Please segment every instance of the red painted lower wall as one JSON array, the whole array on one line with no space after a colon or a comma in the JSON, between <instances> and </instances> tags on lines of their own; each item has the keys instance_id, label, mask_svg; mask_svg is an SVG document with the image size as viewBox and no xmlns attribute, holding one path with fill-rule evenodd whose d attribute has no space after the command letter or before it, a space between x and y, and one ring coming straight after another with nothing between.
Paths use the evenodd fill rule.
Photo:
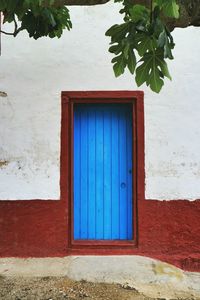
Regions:
<instances>
[{"instance_id":1,"label":"red painted lower wall","mask_svg":"<svg viewBox=\"0 0 200 300\"><path fill-rule=\"evenodd\" d=\"M135 254L159 259L173 264L186 270L195 271L200 271L200 200L190 202L182 200L176 201L167 201L143 200L138 203L138 247L133 250ZM67 214L65 201L34 201L0 201L0 257L41 257L66 256L67 240Z\"/></svg>"}]
</instances>

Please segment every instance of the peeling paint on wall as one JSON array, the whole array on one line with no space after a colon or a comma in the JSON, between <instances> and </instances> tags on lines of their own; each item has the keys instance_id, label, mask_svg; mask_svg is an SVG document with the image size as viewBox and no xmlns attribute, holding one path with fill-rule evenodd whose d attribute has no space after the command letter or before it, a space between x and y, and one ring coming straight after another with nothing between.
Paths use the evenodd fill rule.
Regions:
<instances>
[{"instance_id":1,"label":"peeling paint on wall","mask_svg":"<svg viewBox=\"0 0 200 300\"><path fill-rule=\"evenodd\" d=\"M0 168L2 168L8 165L9 162L4 160L0 160Z\"/></svg>"},{"instance_id":2,"label":"peeling paint on wall","mask_svg":"<svg viewBox=\"0 0 200 300\"><path fill-rule=\"evenodd\" d=\"M6 92L4 92L0 91L0 97L7 97L8 96Z\"/></svg>"}]
</instances>

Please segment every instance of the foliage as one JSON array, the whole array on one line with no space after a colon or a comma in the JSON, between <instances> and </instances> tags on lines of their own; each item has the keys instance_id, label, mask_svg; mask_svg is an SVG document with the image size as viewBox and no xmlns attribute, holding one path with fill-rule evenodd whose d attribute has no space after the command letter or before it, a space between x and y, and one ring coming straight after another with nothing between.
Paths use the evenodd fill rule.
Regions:
<instances>
[{"instance_id":1,"label":"foliage","mask_svg":"<svg viewBox=\"0 0 200 300\"><path fill-rule=\"evenodd\" d=\"M14 22L15 24L15 28L14 32L9 34L16 36L19 32L23 30L27 30L30 37L37 39L43 36L48 36L51 38L57 37L61 37L64 29L67 28L69 31L72 27L72 23L71 23L68 9L64 6L57 8L53 7L55 0L49 0L44 2L44 0L0 0L0 11L2 11L4 15L4 23L9 22L9 23ZM16 19L22 24L19 28Z\"/></svg>"},{"instance_id":2,"label":"foliage","mask_svg":"<svg viewBox=\"0 0 200 300\"><path fill-rule=\"evenodd\" d=\"M114 0L117 2L122 2L123 6L120 13L124 14L124 23L113 25L106 33L107 36L111 37L111 44L109 51L115 55L115 56L112 60L115 76L117 77L124 73L126 66L132 74L135 74L135 80L138 86L142 85L144 82L148 86L155 92L159 93L164 83L164 77L171 79L167 66L166 59L173 59L172 50L175 45L171 34L163 20L163 16L171 18L179 18L179 8L175 0L153 0L149 8L143 5L133 5L131 0Z\"/></svg>"},{"instance_id":3,"label":"foliage","mask_svg":"<svg viewBox=\"0 0 200 300\"><path fill-rule=\"evenodd\" d=\"M139 87L144 83L148 86L155 92L159 93L164 83L164 77L171 79L168 69L166 59L173 59L172 51L175 45L171 34L164 21L166 17L174 19L179 18L179 7L176 0L151 0L148 7L144 5L134 4L134 0L115 0L115 2L121 2L123 7L120 11L124 16L122 24L114 24L105 34L111 38L111 44L109 51L116 56L112 59L114 72L116 77L121 76L127 67L131 74L135 74L135 81ZM15 36L22 30L27 30L30 37L37 39L43 36L49 36L50 38L61 37L64 29L70 30L72 26L68 9L63 4L58 7L54 5L57 0L0 0L0 10L4 15L4 23L9 22L14 22L15 28L14 33L6 33ZM17 26L20 22L20 27Z\"/></svg>"}]
</instances>

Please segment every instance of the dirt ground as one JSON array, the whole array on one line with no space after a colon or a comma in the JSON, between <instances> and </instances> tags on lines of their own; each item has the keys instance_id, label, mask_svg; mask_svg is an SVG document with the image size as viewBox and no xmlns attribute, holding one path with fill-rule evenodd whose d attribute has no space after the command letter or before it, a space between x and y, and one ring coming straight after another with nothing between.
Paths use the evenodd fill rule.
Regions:
<instances>
[{"instance_id":1,"label":"dirt ground","mask_svg":"<svg viewBox=\"0 0 200 300\"><path fill-rule=\"evenodd\" d=\"M79 300L83 299L88 300L146 300L153 300L140 294L136 290L132 289L127 285L123 286L113 284L95 283L91 283L83 281L77 282L61 277L26 278L12 277L0 277L0 299L5 300L54 300L58 299Z\"/></svg>"},{"instance_id":2,"label":"dirt ground","mask_svg":"<svg viewBox=\"0 0 200 300\"><path fill-rule=\"evenodd\" d=\"M83 281L79 282L73 281L65 277L50 277L34 278L6 277L0 276L0 300L54 300L58 299L59 300L63 299L72 300L79 300L83 299L88 300L168 300L164 298L150 298L143 295L139 293L134 289L127 285L108 284L102 283L94 283ZM194 298L192 299L169 299L172 300L195 300Z\"/></svg>"}]
</instances>

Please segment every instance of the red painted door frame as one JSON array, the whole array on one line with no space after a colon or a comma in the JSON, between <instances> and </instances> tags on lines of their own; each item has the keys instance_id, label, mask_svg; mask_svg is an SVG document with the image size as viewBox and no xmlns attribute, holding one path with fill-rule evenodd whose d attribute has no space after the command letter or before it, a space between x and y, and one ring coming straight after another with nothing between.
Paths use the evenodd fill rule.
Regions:
<instances>
[{"instance_id":1,"label":"red painted door frame","mask_svg":"<svg viewBox=\"0 0 200 300\"><path fill-rule=\"evenodd\" d=\"M137 211L138 201L144 199L144 115L143 92L139 91L93 91L89 92L62 92L62 110L61 133L61 198L66 200L67 230L66 234L67 242L67 253L72 255L81 254L132 254L137 246L138 244L138 215ZM132 104L133 128L133 201L134 239L130 241L120 240L111 241L99 240L74 240L73 237L73 109L74 103L128 103Z\"/></svg>"}]
</instances>

